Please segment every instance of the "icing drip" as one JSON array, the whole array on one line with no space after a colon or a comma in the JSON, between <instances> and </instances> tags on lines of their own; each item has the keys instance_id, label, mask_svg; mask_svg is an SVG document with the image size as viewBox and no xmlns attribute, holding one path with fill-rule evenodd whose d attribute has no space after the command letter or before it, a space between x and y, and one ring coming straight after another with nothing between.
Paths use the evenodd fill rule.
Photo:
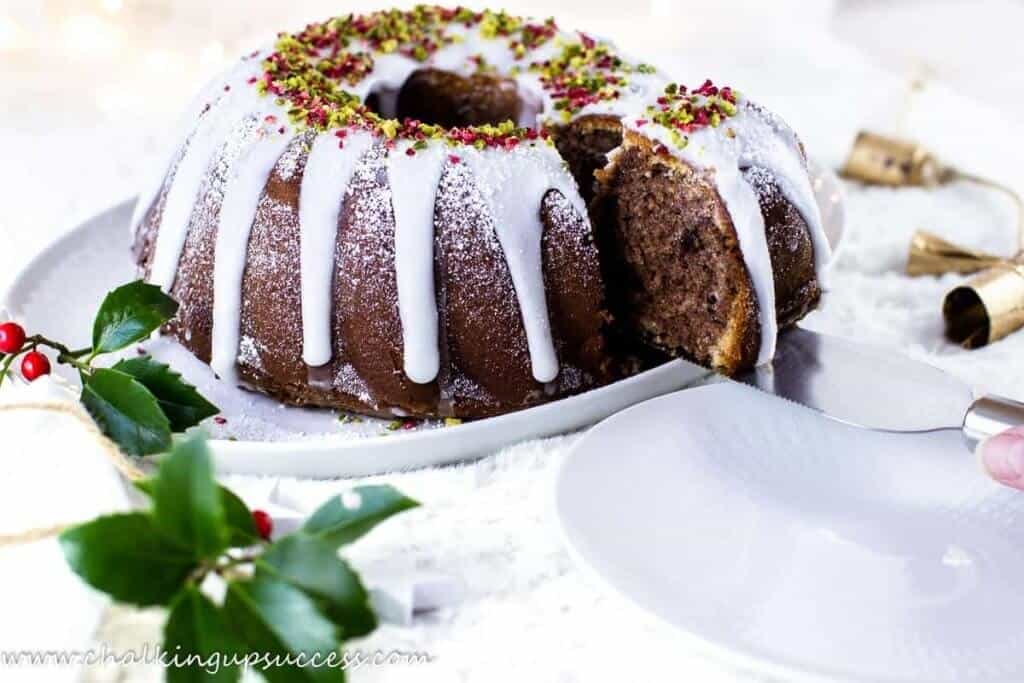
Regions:
<instances>
[{"instance_id":1,"label":"icing drip","mask_svg":"<svg viewBox=\"0 0 1024 683\"><path fill-rule=\"evenodd\" d=\"M260 128L257 132L256 139L246 146L238 160L231 168L218 223L214 265L214 294L211 367L222 379L233 384L237 383L237 364L240 342L240 322L243 278L250 234L258 203L273 168L292 137Z\"/></svg>"},{"instance_id":2,"label":"icing drip","mask_svg":"<svg viewBox=\"0 0 1024 683\"><path fill-rule=\"evenodd\" d=\"M235 88L213 105L200 120L179 164L169 189L157 237L149 280L169 293L173 284L179 261L186 240L190 220L202 182L218 150L233 129L243 117L244 107L249 104L256 105L255 97L248 91Z\"/></svg>"},{"instance_id":3,"label":"icing drip","mask_svg":"<svg viewBox=\"0 0 1024 683\"><path fill-rule=\"evenodd\" d=\"M410 146L397 148L388 153L387 174L392 193L392 203L395 221L395 266L404 355L404 370L409 379L420 384L429 383L437 377L440 364L438 341L438 317L434 277L434 208L437 191L446 158L445 146L435 143L417 151ZM411 157L405 152L413 149Z\"/></svg>"},{"instance_id":4,"label":"icing drip","mask_svg":"<svg viewBox=\"0 0 1024 683\"><path fill-rule=\"evenodd\" d=\"M573 180L564 168L556 152L545 146L528 146L511 151L487 151L468 154L465 159L473 172L493 218L496 233L511 275L521 313L529 350L533 376L540 383L550 382L558 375L559 365L553 342L548 315L541 256L541 241L543 229L540 212L543 197L550 189L557 189L572 200L578 211L584 208Z\"/></svg>"},{"instance_id":5,"label":"icing drip","mask_svg":"<svg viewBox=\"0 0 1024 683\"><path fill-rule=\"evenodd\" d=\"M745 179L737 166L723 164L715 167L715 184L733 223L758 304L758 312L761 335L761 342L757 361L758 365L772 361L774 354L778 327L775 301L774 280L764 221L756 193Z\"/></svg>"},{"instance_id":6,"label":"icing drip","mask_svg":"<svg viewBox=\"0 0 1024 683\"><path fill-rule=\"evenodd\" d=\"M261 52L241 61L225 76L219 76L207 82L189 104L180 119L177 133L171 137L172 147L166 153L166 162L157 168L159 175L153 175L148 183L140 192L129 225L134 235L146 213L154 203L162 190L165 180L165 175L188 144L196 127L196 122L204 115L206 108L215 108L226 95L224 88L225 82L239 87L250 77L259 72L259 64L266 53Z\"/></svg>"},{"instance_id":7,"label":"icing drip","mask_svg":"<svg viewBox=\"0 0 1024 683\"><path fill-rule=\"evenodd\" d=\"M333 355L332 338L333 282L335 263L335 248L340 210L353 172L358 161L373 144L373 138L367 133L353 133L344 139L344 147L339 149L340 139L330 132L317 136L309 153L301 183L299 207L300 240L301 296L303 335L303 359L310 366L318 367L327 364Z\"/></svg>"},{"instance_id":8,"label":"icing drip","mask_svg":"<svg viewBox=\"0 0 1024 683\"><path fill-rule=\"evenodd\" d=\"M815 198L814 191L798 139L791 129L776 115L751 103L746 110L751 119L761 124L748 125L744 132L745 142L740 159L741 166L759 166L769 171L783 196L794 206L801 215L809 229L813 248L816 274L820 287L827 288L826 267L832 257L819 206Z\"/></svg>"}]
</instances>

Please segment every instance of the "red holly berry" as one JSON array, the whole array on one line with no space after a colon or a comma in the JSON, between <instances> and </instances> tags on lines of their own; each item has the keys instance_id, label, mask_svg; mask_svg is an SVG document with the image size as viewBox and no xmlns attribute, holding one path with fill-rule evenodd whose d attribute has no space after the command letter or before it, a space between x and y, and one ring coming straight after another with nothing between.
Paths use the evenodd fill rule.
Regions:
<instances>
[{"instance_id":1,"label":"red holly berry","mask_svg":"<svg viewBox=\"0 0 1024 683\"><path fill-rule=\"evenodd\" d=\"M0 325L0 353L5 353L9 354L19 352L25 341L26 335L24 329L16 323L12 322L7 322Z\"/></svg>"},{"instance_id":2,"label":"red holly berry","mask_svg":"<svg viewBox=\"0 0 1024 683\"><path fill-rule=\"evenodd\" d=\"M268 513L260 509L252 510L252 517L258 533L261 538L269 540L273 529L273 523L272 519Z\"/></svg>"},{"instance_id":3,"label":"red holly berry","mask_svg":"<svg viewBox=\"0 0 1024 683\"><path fill-rule=\"evenodd\" d=\"M51 372L51 366L48 358L43 354L37 351L31 351L22 358L21 369L23 377L30 382L35 380L42 376L47 375Z\"/></svg>"}]
</instances>

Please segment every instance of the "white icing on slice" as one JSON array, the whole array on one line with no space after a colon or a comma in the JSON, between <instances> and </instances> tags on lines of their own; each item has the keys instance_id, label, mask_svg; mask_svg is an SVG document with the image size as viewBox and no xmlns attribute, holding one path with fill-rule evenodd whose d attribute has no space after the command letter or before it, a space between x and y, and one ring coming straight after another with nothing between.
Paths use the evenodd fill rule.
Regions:
<instances>
[{"instance_id":1,"label":"white icing on slice","mask_svg":"<svg viewBox=\"0 0 1024 683\"><path fill-rule=\"evenodd\" d=\"M405 151L411 148L411 142L399 145L389 153L386 164L395 221L395 266L404 355L404 370L409 379L422 385L436 379L440 364L438 334L438 317L434 277L434 209L438 187L447 156L446 147L439 143L430 143L426 149L416 151L411 157Z\"/></svg>"},{"instance_id":2,"label":"white icing on slice","mask_svg":"<svg viewBox=\"0 0 1024 683\"><path fill-rule=\"evenodd\" d=\"M756 105L748 105L743 121L744 129L740 132L747 141L743 146L740 161L741 166L759 166L769 171L783 196L795 207L808 226L814 254L815 268L819 286L826 288L827 265L831 259L831 250L824 228L822 216L796 135L778 116ZM749 124L751 120L759 123Z\"/></svg>"},{"instance_id":3,"label":"white icing on slice","mask_svg":"<svg viewBox=\"0 0 1024 683\"><path fill-rule=\"evenodd\" d=\"M260 136L245 147L237 161L231 168L219 217L214 260L214 294L211 366L221 379L231 384L237 384L236 364L239 352L242 293L242 284L251 230L259 201L271 172L290 140L290 136L259 129Z\"/></svg>"},{"instance_id":4,"label":"white icing on slice","mask_svg":"<svg viewBox=\"0 0 1024 683\"><path fill-rule=\"evenodd\" d=\"M559 366L550 328L543 277L541 243L543 228L540 212L543 197L550 189L558 189L568 198L581 216L588 216L574 183L554 149L542 144L521 146L514 151L492 150L464 152L463 157L475 175L481 192L489 207L515 290L523 320L534 378L540 382L550 382L558 375Z\"/></svg>"},{"instance_id":5,"label":"white icing on slice","mask_svg":"<svg viewBox=\"0 0 1024 683\"><path fill-rule=\"evenodd\" d=\"M738 167L723 164L715 167L715 180L718 192L724 202L736 231L742 254L758 301L761 342L757 364L769 363L774 355L778 332L775 300L774 279L763 216L761 212L757 194L742 175Z\"/></svg>"},{"instance_id":6,"label":"white icing on slice","mask_svg":"<svg viewBox=\"0 0 1024 683\"><path fill-rule=\"evenodd\" d=\"M714 182L733 222L751 281L758 301L761 342L757 364L769 363L774 355L778 331L775 307L774 276L763 218L756 193L743 176L742 170L752 166L763 168L771 174L783 196L792 203L807 223L814 251L819 283L823 283L824 268L829 258L829 249L820 214L795 136L779 118L748 102L740 105L738 113L717 127L705 127L689 134L688 144L682 149L678 148L667 130L655 124L640 128L633 117L622 117L624 126L664 145L670 152L695 167L713 171Z\"/></svg>"},{"instance_id":7,"label":"white icing on slice","mask_svg":"<svg viewBox=\"0 0 1024 683\"><path fill-rule=\"evenodd\" d=\"M301 289L301 304L303 331L303 359L310 366L318 367L327 364L333 355L332 337L333 283L335 264L335 248L340 209L355 166L366 150L372 145L373 139L368 133L359 132L351 133L344 139L344 147L339 149L339 139L333 131L317 136L310 151L301 183L299 205Z\"/></svg>"}]
</instances>

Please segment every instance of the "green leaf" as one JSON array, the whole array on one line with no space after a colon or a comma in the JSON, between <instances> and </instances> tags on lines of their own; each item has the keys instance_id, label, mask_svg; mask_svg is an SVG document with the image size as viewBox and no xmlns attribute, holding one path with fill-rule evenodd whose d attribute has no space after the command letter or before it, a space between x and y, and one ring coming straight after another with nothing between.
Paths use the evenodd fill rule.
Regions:
<instances>
[{"instance_id":1,"label":"green leaf","mask_svg":"<svg viewBox=\"0 0 1024 683\"><path fill-rule=\"evenodd\" d=\"M133 343L143 340L162 325L175 316L179 305L154 285L147 284L140 280L121 286L108 293L101 305L94 321L92 340L94 353L106 353L119 350Z\"/></svg>"},{"instance_id":2,"label":"green leaf","mask_svg":"<svg viewBox=\"0 0 1024 683\"><path fill-rule=\"evenodd\" d=\"M302 653L307 659L317 653L324 663L333 652L336 658L341 649L336 627L320 612L312 598L288 583L263 576L248 580L237 580L229 583L223 608L230 623L250 652L283 657ZM344 671L334 661L335 666L279 666L257 669L270 683L316 682L335 683L344 680Z\"/></svg>"},{"instance_id":3,"label":"green leaf","mask_svg":"<svg viewBox=\"0 0 1024 683\"><path fill-rule=\"evenodd\" d=\"M59 541L66 560L74 572L89 584L119 601L142 606L166 605L182 587L197 564L192 554L161 535L155 527L150 516L143 513L127 513L102 517L67 530L60 535Z\"/></svg>"},{"instance_id":4,"label":"green leaf","mask_svg":"<svg viewBox=\"0 0 1024 683\"><path fill-rule=\"evenodd\" d=\"M225 515L225 521L230 531L229 547L247 547L259 542L260 538L251 512L245 503L229 489L219 486L220 495Z\"/></svg>"},{"instance_id":5,"label":"green leaf","mask_svg":"<svg viewBox=\"0 0 1024 683\"><path fill-rule=\"evenodd\" d=\"M82 389L81 401L105 434L118 444L123 451L131 455L148 455L168 450L172 443L170 424L152 393L144 386L129 375L110 369L96 369Z\"/></svg>"},{"instance_id":6,"label":"green leaf","mask_svg":"<svg viewBox=\"0 0 1024 683\"><path fill-rule=\"evenodd\" d=\"M210 681L217 683L232 683L240 679L241 671L237 665L228 666L225 658L244 652L217 606L194 586L188 586L174 601L164 629L164 649L170 658L170 664L166 669L166 679L168 683L204 683Z\"/></svg>"},{"instance_id":7,"label":"green leaf","mask_svg":"<svg viewBox=\"0 0 1024 683\"><path fill-rule=\"evenodd\" d=\"M179 373L172 370L168 365L157 362L147 355L119 361L112 369L132 376L149 390L156 398L162 410L169 420L172 431L182 432L198 424L204 419L217 414L221 411L201 395L194 386L184 381Z\"/></svg>"},{"instance_id":8,"label":"green leaf","mask_svg":"<svg viewBox=\"0 0 1024 683\"><path fill-rule=\"evenodd\" d=\"M336 548L359 538L381 522L398 513L417 507L419 503L405 496L393 487L386 485L357 487L348 493L333 497L315 511L303 526L303 530L325 540Z\"/></svg>"},{"instance_id":9,"label":"green leaf","mask_svg":"<svg viewBox=\"0 0 1024 683\"><path fill-rule=\"evenodd\" d=\"M229 489L222 486L218 486L225 515L225 521L230 531L229 547L247 547L258 543L260 539L251 512L244 502ZM152 498L155 481L154 477L133 481L134 487Z\"/></svg>"},{"instance_id":10,"label":"green leaf","mask_svg":"<svg viewBox=\"0 0 1024 683\"><path fill-rule=\"evenodd\" d=\"M358 576L338 555L337 549L323 540L300 532L286 536L273 544L256 563L257 576L267 575L287 581L320 600L326 615L342 629L342 636L347 639L367 635L377 627L377 620L369 601L369 597Z\"/></svg>"},{"instance_id":11,"label":"green leaf","mask_svg":"<svg viewBox=\"0 0 1024 683\"><path fill-rule=\"evenodd\" d=\"M197 558L213 558L227 546L228 533L221 495L214 477L211 459L204 440L200 435L178 443L161 463L152 488L154 524L164 535L194 552Z\"/></svg>"}]
</instances>

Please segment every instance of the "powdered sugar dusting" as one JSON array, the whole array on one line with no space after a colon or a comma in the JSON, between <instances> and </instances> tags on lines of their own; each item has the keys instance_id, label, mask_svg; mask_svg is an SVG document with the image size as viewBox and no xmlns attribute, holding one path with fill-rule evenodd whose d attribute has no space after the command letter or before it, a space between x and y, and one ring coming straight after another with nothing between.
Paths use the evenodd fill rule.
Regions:
<instances>
[{"instance_id":1,"label":"powdered sugar dusting","mask_svg":"<svg viewBox=\"0 0 1024 683\"><path fill-rule=\"evenodd\" d=\"M351 395L366 404L372 406L376 405L365 382L353 366L349 363L340 364L334 377L333 386L347 394Z\"/></svg>"},{"instance_id":2,"label":"powdered sugar dusting","mask_svg":"<svg viewBox=\"0 0 1024 683\"><path fill-rule=\"evenodd\" d=\"M241 339L239 347L239 354L238 361L240 365L251 368L257 371L263 371L263 367L257 342L252 336L244 335Z\"/></svg>"}]
</instances>

